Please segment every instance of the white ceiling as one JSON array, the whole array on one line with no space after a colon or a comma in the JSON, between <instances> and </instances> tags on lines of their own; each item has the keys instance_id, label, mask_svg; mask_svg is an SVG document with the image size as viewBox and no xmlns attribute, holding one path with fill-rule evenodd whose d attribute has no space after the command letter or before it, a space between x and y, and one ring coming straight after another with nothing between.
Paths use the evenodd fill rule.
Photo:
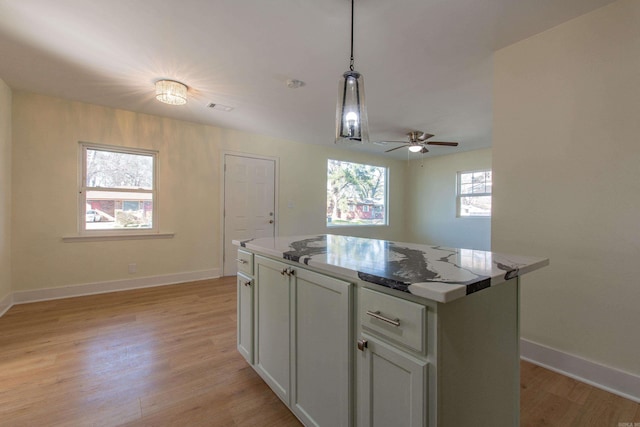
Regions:
<instances>
[{"instance_id":1,"label":"white ceiling","mask_svg":"<svg viewBox=\"0 0 640 427\"><path fill-rule=\"evenodd\" d=\"M0 0L0 76L11 88L107 106L240 130L307 143L333 144L338 80L349 65L350 0ZM601 0L355 0L355 69L364 75L371 140L399 140L412 128L437 135L433 140L460 141L460 148L432 147L430 155L487 147L491 144L492 104L492 52L614 1ZM155 101L153 83L160 78L174 79L189 85L189 103L185 106L168 106ZM287 89L286 79L302 79L307 85L298 89ZM380 153L396 145L371 145L357 148ZM215 111L206 106L211 102L234 107L232 112ZM407 150L401 149L385 155L407 158Z\"/></svg>"}]
</instances>

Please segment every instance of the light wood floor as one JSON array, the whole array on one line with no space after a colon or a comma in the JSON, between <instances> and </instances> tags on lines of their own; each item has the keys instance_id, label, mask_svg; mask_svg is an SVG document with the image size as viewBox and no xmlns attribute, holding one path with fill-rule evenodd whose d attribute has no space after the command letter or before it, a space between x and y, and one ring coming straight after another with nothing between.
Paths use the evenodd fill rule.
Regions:
<instances>
[{"instance_id":1,"label":"light wood floor","mask_svg":"<svg viewBox=\"0 0 640 427\"><path fill-rule=\"evenodd\" d=\"M5 426L240 426L297 426L301 425L236 351L236 314L235 277L185 284L13 306L0 320L0 425ZM522 368L522 426L602 426L619 427L619 423L640 422L640 405L524 362Z\"/></svg>"}]
</instances>

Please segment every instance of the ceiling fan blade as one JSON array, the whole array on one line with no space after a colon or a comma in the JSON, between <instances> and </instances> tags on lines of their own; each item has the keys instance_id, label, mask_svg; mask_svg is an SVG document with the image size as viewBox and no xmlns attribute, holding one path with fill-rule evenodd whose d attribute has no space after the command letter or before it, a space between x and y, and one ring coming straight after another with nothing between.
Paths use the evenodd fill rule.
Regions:
<instances>
[{"instance_id":1,"label":"ceiling fan blade","mask_svg":"<svg viewBox=\"0 0 640 427\"><path fill-rule=\"evenodd\" d=\"M417 140L422 141L424 141L434 136L433 134L429 134L429 133L424 132L419 136L418 135Z\"/></svg>"},{"instance_id":2,"label":"ceiling fan blade","mask_svg":"<svg viewBox=\"0 0 640 427\"><path fill-rule=\"evenodd\" d=\"M460 144L457 142L452 142L434 141L430 141L425 143L431 145L450 146L457 146Z\"/></svg>"},{"instance_id":3,"label":"ceiling fan blade","mask_svg":"<svg viewBox=\"0 0 640 427\"><path fill-rule=\"evenodd\" d=\"M373 142L374 144L379 145L385 145L389 143L401 143L406 144L409 142L405 141L397 141L387 140L383 140L381 141L377 141Z\"/></svg>"},{"instance_id":4,"label":"ceiling fan blade","mask_svg":"<svg viewBox=\"0 0 640 427\"><path fill-rule=\"evenodd\" d=\"M425 147L423 146L421 150L420 149L420 153L427 153L429 150Z\"/></svg>"},{"instance_id":5,"label":"ceiling fan blade","mask_svg":"<svg viewBox=\"0 0 640 427\"><path fill-rule=\"evenodd\" d=\"M388 152L396 150L402 148L406 147L405 146L401 146L403 145L396 147L389 150L384 151L387 152Z\"/></svg>"}]
</instances>

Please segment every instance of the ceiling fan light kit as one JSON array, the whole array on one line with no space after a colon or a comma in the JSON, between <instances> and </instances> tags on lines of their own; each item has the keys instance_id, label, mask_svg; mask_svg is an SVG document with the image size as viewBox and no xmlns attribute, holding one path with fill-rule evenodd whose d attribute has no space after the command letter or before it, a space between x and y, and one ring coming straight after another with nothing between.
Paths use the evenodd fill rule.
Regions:
<instances>
[{"instance_id":1,"label":"ceiling fan light kit","mask_svg":"<svg viewBox=\"0 0 640 427\"><path fill-rule=\"evenodd\" d=\"M340 81L336 114L336 143L355 141L362 143L369 143L368 122L365 101L363 75L354 70L353 40L354 28L354 0L351 0L351 46L350 69L344 73Z\"/></svg>"},{"instance_id":2,"label":"ceiling fan light kit","mask_svg":"<svg viewBox=\"0 0 640 427\"><path fill-rule=\"evenodd\" d=\"M179 82L171 80L160 80L155 83L156 95L157 100L163 103L171 105L184 105L187 101L187 86Z\"/></svg>"}]
</instances>

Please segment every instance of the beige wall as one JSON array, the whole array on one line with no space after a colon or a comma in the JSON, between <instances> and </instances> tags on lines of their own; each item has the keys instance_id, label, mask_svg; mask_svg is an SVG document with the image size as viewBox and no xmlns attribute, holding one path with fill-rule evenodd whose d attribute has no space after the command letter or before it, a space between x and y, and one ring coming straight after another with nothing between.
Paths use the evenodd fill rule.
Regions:
<instances>
[{"instance_id":1,"label":"beige wall","mask_svg":"<svg viewBox=\"0 0 640 427\"><path fill-rule=\"evenodd\" d=\"M414 242L453 247L460 247L484 250L491 250L491 220L487 218L458 218L456 210L456 180L457 172L491 168L491 149L482 149L412 161L407 172L407 191L405 197L407 201L407 236Z\"/></svg>"},{"instance_id":2,"label":"beige wall","mask_svg":"<svg viewBox=\"0 0 640 427\"><path fill-rule=\"evenodd\" d=\"M494 180L493 250L550 257L551 266L524 277L522 293L522 335L526 339L634 374L640 374L640 342L636 333L640 320L640 293L638 264L640 260L640 96L640 1L621 0L497 52L495 60L493 168Z\"/></svg>"},{"instance_id":3,"label":"beige wall","mask_svg":"<svg viewBox=\"0 0 640 427\"><path fill-rule=\"evenodd\" d=\"M279 234L284 235L333 232L398 240L403 239L404 163L327 146L312 145L274 139L246 133L15 91L13 101L13 290L18 291L220 268L221 250L221 152L230 151L265 155L279 158ZM161 232L176 232L174 239L67 243L62 242L62 237L77 235L77 199L78 141L144 148L159 150L159 220ZM326 228L326 166L328 157L390 167L390 226L340 230ZM127 263L137 263L137 276L128 275ZM288 207L288 201L294 201L294 209Z\"/></svg>"},{"instance_id":4,"label":"beige wall","mask_svg":"<svg viewBox=\"0 0 640 427\"><path fill-rule=\"evenodd\" d=\"M12 291L11 286L11 175L12 168L11 165L11 138L12 94L10 88L0 79L0 302Z\"/></svg>"}]
</instances>

